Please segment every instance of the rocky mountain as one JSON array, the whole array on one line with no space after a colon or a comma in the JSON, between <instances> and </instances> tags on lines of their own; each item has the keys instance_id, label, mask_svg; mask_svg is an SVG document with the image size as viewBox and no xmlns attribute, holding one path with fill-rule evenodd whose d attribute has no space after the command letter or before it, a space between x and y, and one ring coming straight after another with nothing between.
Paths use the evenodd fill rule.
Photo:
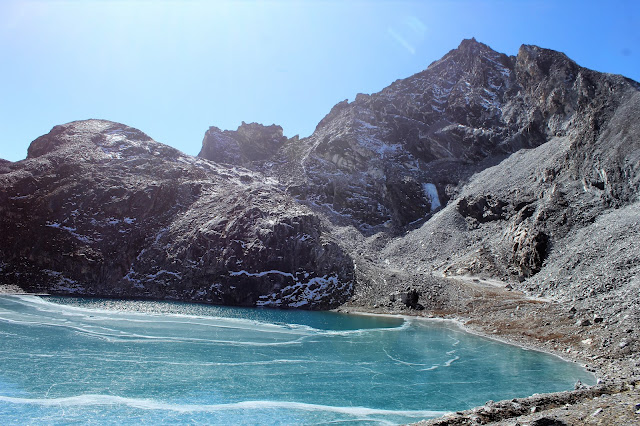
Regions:
<instances>
[{"instance_id":1,"label":"rocky mountain","mask_svg":"<svg viewBox=\"0 0 640 426\"><path fill-rule=\"evenodd\" d=\"M240 305L258 305L323 309L349 302L361 306L405 306L444 309L459 290L442 277L476 277L497 279L529 294L588 307L593 303L614 315L639 315L633 293L640 284L640 255L637 249L640 172L640 143L639 139L640 85L631 80L582 68L560 52L523 45L516 56L506 56L473 39L467 40L419 74L395 82L380 92L337 103L308 138L285 138L281 127L243 123L235 132L211 127L205 135L199 157L192 157L149 139L143 132L115 123L93 120L58 126L32 143L25 161L0 165L0 244L0 279L32 290L113 296L167 298Z\"/></svg>"},{"instance_id":2,"label":"rocky mountain","mask_svg":"<svg viewBox=\"0 0 640 426\"><path fill-rule=\"evenodd\" d=\"M622 318L628 316L640 321L640 310L634 295L640 286L640 251L635 243L640 235L640 126L637 121L640 111L639 84L621 76L598 73L578 66L560 53L524 45L512 62L518 96L507 96L501 110L505 123L530 123L516 132L516 138L529 149L522 149L458 185L455 198L422 227L389 244L379 258L394 259L397 268L422 271L450 276L476 276L501 279L531 295L550 298ZM419 257L404 254L421 252Z\"/></svg>"},{"instance_id":3,"label":"rocky mountain","mask_svg":"<svg viewBox=\"0 0 640 426\"><path fill-rule=\"evenodd\" d=\"M264 175L241 168L225 166L186 155L170 147L156 142L140 131L121 124L99 120L87 120L54 127L51 132L35 140L29 148L27 160L7 165L0 177L0 275L2 281L33 291L118 297L141 297L197 301L220 304L324 309L334 307L347 300L353 289L353 262L334 241L317 215L278 189Z\"/></svg>"},{"instance_id":4,"label":"rocky mountain","mask_svg":"<svg viewBox=\"0 0 640 426\"><path fill-rule=\"evenodd\" d=\"M353 102L343 101L334 106L309 138L283 141L280 133L275 134L278 143L264 144L274 130L266 127L255 139L255 158L263 158L256 166L275 178L297 199L312 206L326 207L325 212L334 212L362 230L379 231L391 228L403 230L407 225L422 223L458 194L461 185L475 173L519 150L537 147L553 138L573 134L572 138L593 139L622 102L625 90L636 90L638 84L619 76L605 75L580 67L561 53L533 46L522 46L516 57L508 57L472 39L463 41L459 46L418 74L395 82L380 92L370 95L359 94ZM211 137L210 130L204 138L201 158L220 159L209 153L224 150L229 139ZM247 131L244 124L235 132L223 132L243 146ZM281 149L267 159L258 154L277 147ZM225 161L234 164L248 164L225 157ZM252 131L260 128L253 123Z\"/></svg>"}]
</instances>

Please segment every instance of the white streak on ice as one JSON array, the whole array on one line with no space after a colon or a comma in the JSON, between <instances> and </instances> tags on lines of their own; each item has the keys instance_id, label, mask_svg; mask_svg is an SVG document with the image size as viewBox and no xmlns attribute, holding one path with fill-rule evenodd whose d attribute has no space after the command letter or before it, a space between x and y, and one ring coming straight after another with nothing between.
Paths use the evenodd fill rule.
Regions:
<instances>
[{"instance_id":1,"label":"white streak on ice","mask_svg":"<svg viewBox=\"0 0 640 426\"><path fill-rule=\"evenodd\" d=\"M184 413L203 412L214 412L234 410L286 409L310 412L317 411L325 411L356 416L379 415L391 415L421 417L432 417L444 415L448 412L429 410L394 410L376 409L364 407L343 407L285 401L246 401L223 404L174 404L148 399L128 398L110 395L85 394L77 396L58 398L24 398L0 396L0 401L17 404L32 404L46 406L85 406L122 405L145 410L160 410Z\"/></svg>"}]
</instances>

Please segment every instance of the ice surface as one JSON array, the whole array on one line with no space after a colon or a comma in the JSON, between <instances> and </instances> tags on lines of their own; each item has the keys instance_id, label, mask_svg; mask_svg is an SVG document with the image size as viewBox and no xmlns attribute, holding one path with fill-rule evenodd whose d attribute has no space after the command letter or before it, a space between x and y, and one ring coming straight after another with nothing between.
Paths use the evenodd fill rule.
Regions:
<instances>
[{"instance_id":1,"label":"ice surface","mask_svg":"<svg viewBox=\"0 0 640 426\"><path fill-rule=\"evenodd\" d=\"M0 383L0 424L21 424L33 419L53 424L133 424L325 424L330 423L403 424L482 404L487 400L511 399L536 393L570 389L578 379L589 384L594 379L578 366L537 351L527 351L471 335L443 322L319 312L235 308L163 302L0 296L0 363L3 367Z\"/></svg>"}]
</instances>

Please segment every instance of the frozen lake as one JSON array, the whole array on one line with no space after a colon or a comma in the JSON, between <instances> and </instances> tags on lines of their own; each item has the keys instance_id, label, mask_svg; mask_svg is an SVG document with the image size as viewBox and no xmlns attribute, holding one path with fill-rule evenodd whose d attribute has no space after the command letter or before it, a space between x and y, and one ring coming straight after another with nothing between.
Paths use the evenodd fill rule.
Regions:
<instances>
[{"instance_id":1,"label":"frozen lake","mask_svg":"<svg viewBox=\"0 0 640 426\"><path fill-rule=\"evenodd\" d=\"M0 423L165 424L325 424L330 422L365 424L406 423L484 404L488 400L498 400L571 389L577 380L593 385L594 377L579 366L550 355L500 343L464 332L449 322L337 313L236 308L168 302L91 299L0 295Z\"/></svg>"}]
</instances>

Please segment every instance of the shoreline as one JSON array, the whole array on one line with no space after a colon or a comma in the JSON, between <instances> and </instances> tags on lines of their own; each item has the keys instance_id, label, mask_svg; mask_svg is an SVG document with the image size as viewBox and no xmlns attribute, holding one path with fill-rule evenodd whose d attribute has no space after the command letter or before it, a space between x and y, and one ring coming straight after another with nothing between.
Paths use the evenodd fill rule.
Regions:
<instances>
[{"instance_id":1,"label":"shoreline","mask_svg":"<svg viewBox=\"0 0 640 426\"><path fill-rule=\"evenodd\" d=\"M431 316L424 316L418 311L415 313L383 313L364 310L352 310L344 309L339 307L328 311L333 312L354 315L371 316L393 318L401 318L407 320L415 320L429 322L436 322L452 324L464 332L490 340L518 347L525 350L530 350L548 354L556 357L566 362L576 363L577 360L568 358L547 348L537 346L531 343L523 342L512 339L499 335L491 335L470 327L466 323L463 318L451 318ZM35 293L22 291L5 291L4 286L0 285L0 296L8 295L13 296L52 296L48 293ZM68 296L73 297L92 297L94 296L76 295L63 295L62 297ZM580 364L586 369L588 364ZM594 373L595 380L599 380L598 379ZM194 303L198 304L198 302L187 302L188 303Z\"/></svg>"},{"instance_id":2,"label":"shoreline","mask_svg":"<svg viewBox=\"0 0 640 426\"><path fill-rule=\"evenodd\" d=\"M464 281L448 276L447 281L455 296L420 310L410 308L378 299L375 304L368 300L370 305L349 303L339 308L344 312L356 312L377 315L397 315L428 320L449 321L466 332L505 344L549 354L567 362L577 363L595 378L595 385L576 384L576 389L562 392L535 394L528 397L496 402L488 400L485 405L416 423L420 425L456 426L461 425L490 424L510 426L531 424L578 425L640 424L640 358L631 350L625 351L622 343L629 332L623 324L605 321L584 322L593 312L586 310L577 310L558 301L531 297L507 287L483 285L468 277ZM618 346L606 343L613 335L622 341Z\"/></svg>"},{"instance_id":3,"label":"shoreline","mask_svg":"<svg viewBox=\"0 0 640 426\"><path fill-rule=\"evenodd\" d=\"M475 328L468 326L467 321L460 317L455 317L451 318L436 316L426 316L420 311L399 313L383 312L376 312L364 309L360 310L351 310L340 307L335 309L330 310L330 312L342 313L352 315L372 316L392 318L401 318L405 320L416 320L420 321L446 323L451 324L462 331L482 338L528 350L544 353L558 358L565 362L576 363L580 362L581 367L587 372L593 375L596 383L602 379L594 372L588 370L589 366L588 361L582 357L570 358L549 348L537 345L533 342L519 341L504 335L489 334ZM38 293L26 292L21 289L18 291L6 291L5 285L0 285L0 296L8 295L23 296L52 296L48 293ZM75 295L69 295L72 297L91 297L93 296Z\"/></svg>"},{"instance_id":4,"label":"shoreline","mask_svg":"<svg viewBox=\"0 0 640 426\"><path fill-rule=\"evenodd\" d=\"M594 382L594 386L601 380L595 372L589 370L589 365L585 359L572 359L563 354L558 353L548 348L538 346L530 342L525 342L519 341L498 335L493 335L485 333L467 326L462 318L429 317L418 314L403 314L381 313L362 311L357 311L341 310L339 308L331 311L356 315L364 315L390 317L408 319L430 322L450 323L464 332L499 343L517 347L524 350L543 353L558 358L564 362L573 363L578 363L585 371L593 376Z\"/></svg>"}]
</instances>

